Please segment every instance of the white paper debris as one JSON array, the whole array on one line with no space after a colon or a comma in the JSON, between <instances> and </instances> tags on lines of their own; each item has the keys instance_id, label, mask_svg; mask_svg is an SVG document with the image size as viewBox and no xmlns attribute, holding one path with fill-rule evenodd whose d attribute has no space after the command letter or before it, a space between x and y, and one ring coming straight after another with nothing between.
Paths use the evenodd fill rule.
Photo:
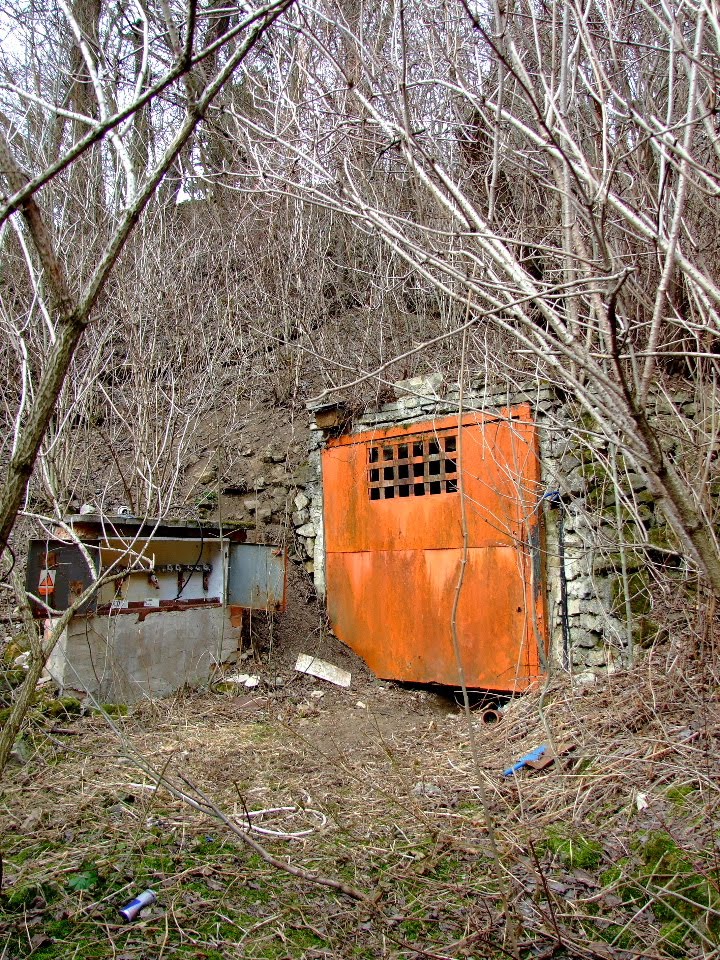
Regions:
<instances>
[{"instance_id":1,"label":"white paper debris","mask_svg":"<svg viewBox=\"0 0 720 960\"><path fill-rule=\"evenodd\" d=\"M295 669L299 672L324 680L345 688L349 688L351 683L351 673L338 667L333 664L313 657L305 654L299 654L297 660Z\"/></svg>"},{"instance_id":2,"label":"white paper debris","mask_svg":"<svg viewBox=\"0 0 720 960\"><path fill-rule=\"evenodd\" d=\"M260 678L256 676L245 674L236 674L234 675L230 675L223 678L223 682L243 685L247 688L256 688L260 683Z\"/></svg>"}]
</instances>

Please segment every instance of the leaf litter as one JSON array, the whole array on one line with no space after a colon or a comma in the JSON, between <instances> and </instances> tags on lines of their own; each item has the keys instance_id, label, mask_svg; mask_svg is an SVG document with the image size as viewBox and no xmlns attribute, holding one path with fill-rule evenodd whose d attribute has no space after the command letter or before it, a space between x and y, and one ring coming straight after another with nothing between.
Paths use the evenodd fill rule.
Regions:
<instances>
[{"instance_id":1,"label":"leaf litter","mask_svg":"<svg viewBox=\"0 0 720 960\"><path fill-rule=\"evenodd\" d=\"M116 721L120 737L98 716L77 719L66 738L38 725L31 733L32 760L5 777L1 810L5 869L0 934L7 945L5 957L230 957L265 958L460 957L709 957L717 947L720 926L718 799L720 776L718 678L707 665L688 659L669 670L648 670L647 663L579 689L564 678L507 703L500 723L486 725L474 714L482 770L520 941L508 944L464 719L451 698L355 676L352 691L334 689L321 699L312 696L314 680L301 675L290 689L269 689L251 711L232 693L189 694L142 705ZM267 832L259 838L274 857L358 888L367 897L361 903L270 866L218 823L174 797L128 760L135 750L170 778L198 785L227 816L246 823L256 811ZM501 771L539 742L576 746L549 768L504 777ZM121 922L117 908L146 887L158 891L158 902L131 925ZM354 709L359 693L367 709Z\"/></svg>"}]
</instances>

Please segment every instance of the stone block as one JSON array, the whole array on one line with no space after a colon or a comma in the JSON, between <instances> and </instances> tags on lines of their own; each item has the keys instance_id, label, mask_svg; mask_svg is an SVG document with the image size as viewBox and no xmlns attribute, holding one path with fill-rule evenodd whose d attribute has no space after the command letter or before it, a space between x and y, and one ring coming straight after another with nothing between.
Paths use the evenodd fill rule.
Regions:
<instances>
[{"instance_id":1,"label":"stone block","mask_svg":"<svg viewBox=\"0 0 720 960\"><path fill-rule=\"evenodd\" d=\"M564 491L571 494L580 494L586 489L586 482L581 469L577 468L570 471L565 477L563 488Z\"/></svg>"},{"instance_id":2,"label":"stone block","mask_svg":"<svg viewBox=\"0 0 720 960\"><path fill-rule=\"evenodd\" d=\"M595 557L593 561L593 573L601 577L610 574L615 575L621 571L622 567L622 558L620 553L604 553ZM625 559L627 572L635 571L643 567L645 562L643 557L639 552L627 549Z\"/></svg>"},{"instance_id":3,"label":"stone block","mask_svg":"<svg viewBox=\"0 0 720 960\"><path fill-rule=\"evenodd\" d=\"M582 573L588 574L586 568L573 579L565 575L568 582L568 596L576 601L585 601L595 596L595 587L591 579L586 576L582 576Z\"/></svg>"},{"instance_id":4,"label":"stone block","mask_svg":"<svg viewBox=\"0 0 720 960\"><path fill-rule=\"evenodd\" d=\"M430 375L419 376L395 382L394 386L397 393L409 392L429 396L437 395L443 381L443 375L440 373L428 374Z\"/></svg>"},{"instance_id":5,"label":"stone block","mask_svg":"<svg viewBox=\"0 0 720 960\"><path fill-rule=\"evenodd\" d=\"M577 630L595 633L599 638L603 632L604 623L602 617L599 618L591 614L583 613L571 618L571 622L570 627L572 636L574 636L574 631Z\"/></svg>"},{"instance_id":6,"label":"stone block","mask_svg":"<svg viewBox=\"0 0 720 960\"><path fill-rule=\"evenodd\" d=\"M286 459L286 451L277 445L269 445L262 457L264 462L271 463L283 463Z\"/></svg>"},{"instance_id":7,"label":"stone block","mask_svg":"<svg viewBox=\"0 0 720 960\"><path fill-rule=\"evenodd\" d=\"M570 559L566 558L565 563L565 569L566 579L569 583L588 575L588 566L584 559Z\"/></svg>"},{"instance_id":8,"label":"stone block","mask_svg":"<svg viewBox=\"0 0 720 960\"><path fill-rule=\"evenodd\" d=\"M571 556L580 552L585 553L587 548L586 543L586 536L576 532L575 524L569 528L566 524L565 531L565 546L567 554Z\"/></svg>"},{"instance_id":9,"label":"stone block","mask_svg":"<svg viewBox=\"0 0 720 960\"><path fill-rule=\"evenodd\" d=\"M635 492L646 490L647 486L645 479L640 474L634 473L630 473L623 476L619 476L618 481L621 486L628 486Z\"/></svg>"},{"instance_id":10,"label":"stone block","mask_svg":"<svg viewBox=\"0 0 720 960\"><path fill-rule=\"evenodd\" d=\"M568 602L568 615L571 617L579 617L587 615L600 616L604 615L606 611L601 603L591 594L587 597L569 597Z\"/></svg>"},{"instance_id":11,"label":"stone block","mask_svg":"<svg viewBox=\"0 0 720 960\"><path fill-rule=\"evenodd\" d=\"M585 686L593 685L597 683L597 676L591 671L587 671L576 674L573 679L576 685Z\"/></svg>"},{"instance_id":12,"label":"stone block","mask_svg":"<svg viewBox=\"0 0 720 960\"><path fill-rule=\"evenodd\" d=\"M582 662L589 667L603 667L607 665L609 657L609 653L604 646L586 651Z\"/></svg>"},{"instance_id":13,"label":"stone block","mask_svg":"<svg viewBox=\"0 0 720 960\"><path fill-rule=\"evenodd\" d=\"M571 629L571 647L585 650L594 648L601 642L601 638L596 632L579 629Z\"/></svg>"},{"instance_id":14,"label":"stone block","mask_svg":"<svg viewBox=\"0 0 720 960\"><path fill-rule=\"evenodd\" d=\"M308 462L299 466L295 471L292 478L295 485L301 488L306 488L315 476L315 471Z\"/></svg>"}]
</instances>

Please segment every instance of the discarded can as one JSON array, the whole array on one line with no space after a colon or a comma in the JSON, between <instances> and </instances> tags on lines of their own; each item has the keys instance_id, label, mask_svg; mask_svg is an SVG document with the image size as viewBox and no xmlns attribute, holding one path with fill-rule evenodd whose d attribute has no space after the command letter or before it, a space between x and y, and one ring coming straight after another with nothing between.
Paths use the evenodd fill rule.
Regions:
<instances>
[{"instance_id":1,"label":"discarded can","mask_svg":"<svg viewBox=\"0 0 720 960\"><path fill-rule=\"evenodd\" d=\"M128 922L133 920L137 917L141 910L156 901L157 895L153 890L146 890L139 895L125 906L119 910L120 915Z\"/></svg>"}]
</instances>

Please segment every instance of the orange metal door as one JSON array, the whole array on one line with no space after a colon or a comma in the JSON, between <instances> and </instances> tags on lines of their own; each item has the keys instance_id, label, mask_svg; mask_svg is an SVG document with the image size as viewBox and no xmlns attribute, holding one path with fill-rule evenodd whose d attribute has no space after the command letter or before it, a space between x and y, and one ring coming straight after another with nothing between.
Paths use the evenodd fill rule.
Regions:
<instances>
[{"instance_id":1,"label":"orange metal door","mask_svg":"<svg viewBox=\"0 0 720 960\"><path fill-rule=\"evenodd\" d=\"M522 405L494 417L474 413L463 416L460 437L457 417L330 440L323 454L327 596L329 616L336 634L363 658L380 678L458 685L459 677L452 641L452 610L465 557L457 614L458 641L468 686L501 691L522 691L541 674L538 644L545 644L545 618L540 566L539 492L540 482L536 432L528 406ZM466 518L467 553L464 546L463 512Z\"/></svg>"}]
</instances>

